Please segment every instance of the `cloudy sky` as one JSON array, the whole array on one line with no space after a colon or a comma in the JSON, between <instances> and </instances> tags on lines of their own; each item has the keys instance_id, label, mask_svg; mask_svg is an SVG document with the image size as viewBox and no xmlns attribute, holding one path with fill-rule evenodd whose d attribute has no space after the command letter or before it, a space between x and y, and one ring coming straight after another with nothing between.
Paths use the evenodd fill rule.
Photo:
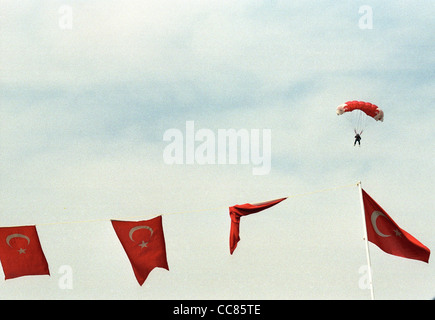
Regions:
<instances>
[{"instance_id":1,"label":"cloudy sky","mask_svg":"<svg viewBox=\"0 0 435 320\"><path fill-rule=\"evenodd\" d=\"M435 249L433 207L434 136L435 8L432 1L291 1L269 0L239 1L91 1L62 1L0 0L0 226L36 225L52 276L24 277L0 282L0 299L93 299L370 299L370 291L359 287L366 260L357 181L361 180L366 191L406 230L431 249ZM271 171L266 175L253 175L253 164L167 164L162 156L169 143L162 138L169 129L186 130L186 121L194 121L195 130L208 129L215 133L220 129L271 130ZM128 260L110 224L110 219L147 220L162 213L170 271L155 269L141 288L137 283ZM370 243L375 294L379 299L432 299L435 295L435 268L429 264L388 255ZM348 100L363 100L375 103L385 111L385 122L368 121L361 147L353 147L353 124L345 117L335 115L336 106ZM229 225L228 207L235 204L259 202L286 196L291 198L266 211L241 219L241 241L231 257L228 246ZM60 288L65 265L72 272L73 288ZM344 186L327 192L310 192Z\"/></svg>"}]
</instances>

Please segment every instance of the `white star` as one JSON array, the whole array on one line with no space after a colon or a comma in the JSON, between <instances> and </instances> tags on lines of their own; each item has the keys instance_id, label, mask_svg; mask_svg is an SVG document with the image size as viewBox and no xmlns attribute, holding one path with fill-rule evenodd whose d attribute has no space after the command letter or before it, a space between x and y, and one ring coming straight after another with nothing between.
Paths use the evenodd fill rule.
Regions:
<instances>
[{"instance_id":1,"label":"white star","mask_svg":"<svg viewBox=\"0 0 435 320\"><path fill-rule=\"evenodd\" d=\"M145 247L147 247L148 242L141 241L143 242L138 245L143 249Z\"/></svg>"},{"instance_id":2,"label":"white star","mask_svg":"<svg viewBox=\"0 0 435 320\"><path fill-rule=\"evenodd\" d=\"M402 233L396 228L394 231L396 236L397 236L401 237Z\"/></svg>"},{"instance_id":3,"label":"white star","mask_svg":"<svg viewBox=\"0 0 435 320\"><path fill-rule=\"evenodd\" d=\"M18 250L19 254L27 253L25 251L27 250L25 249L20 248L20 249Z\"/></svg>"}]
</instances>

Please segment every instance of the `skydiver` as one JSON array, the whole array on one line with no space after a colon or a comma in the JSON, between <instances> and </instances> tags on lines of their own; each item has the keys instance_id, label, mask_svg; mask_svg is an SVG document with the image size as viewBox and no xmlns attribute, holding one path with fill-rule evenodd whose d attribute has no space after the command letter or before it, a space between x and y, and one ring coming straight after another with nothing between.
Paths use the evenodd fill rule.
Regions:
<instances>
[{"instance_id":1,"label":"skydiver","mask_svg":"<svg viewBox=\"0 0 435 320\"><path fill-rule=\"evenodd\" d=\"M356 132L356 130L354 130L356 134L355 136L355 140L354 145L355 146L358 141L359 146L361 145L360 140L361 142L361 137L362 131L359 133Z\"/></svg>"}]
</instances>

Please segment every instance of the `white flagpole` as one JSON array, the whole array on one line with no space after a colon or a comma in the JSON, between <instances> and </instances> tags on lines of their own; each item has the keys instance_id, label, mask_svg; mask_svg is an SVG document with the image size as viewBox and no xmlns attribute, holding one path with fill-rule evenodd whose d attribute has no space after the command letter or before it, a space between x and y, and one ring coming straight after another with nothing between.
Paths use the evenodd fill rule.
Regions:
<instances>
[{"instance_id":1,"label":"white flagpole","mask_svg":"<svg viewBox=\"0 0 435 320\"><path fill-rule=\"evenodd\" d=\"M363 232L364 236L366 250L366 254L368 267L368 275L370 290L371 295L371 299L374 300L374 291L372 277L371 265L369 248L367 230L365 216L365 212L363 198L361 181L359 181L357 185L359 186L360 197L361 207L362 216L364 233Z\"/></svg>"}]
</instances>

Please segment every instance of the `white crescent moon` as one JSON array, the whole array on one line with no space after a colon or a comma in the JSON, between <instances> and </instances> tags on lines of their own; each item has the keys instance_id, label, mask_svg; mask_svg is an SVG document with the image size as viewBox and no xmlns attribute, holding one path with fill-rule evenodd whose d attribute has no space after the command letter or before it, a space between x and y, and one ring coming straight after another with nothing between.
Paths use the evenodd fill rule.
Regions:
<instances>
[{"instance_id":1,"label":"white crescent moon","mask_svg":"<svg viewBox=\"0 0 435 320\"><path fill-rule=\"evenodd\" d=\"M134 232L140 229L145 229L149 230L151 234L150 236L152 236L153 232L153 229L148 226L137 226L132 228L131 228L129 232L129 237L134 243L133 237L132 237Z\"/></svg>"},{"instance_id":2,"label":"white crescent moon","mask_svg":"<svg viewBox=\"0 0 435 320\"><path fill-rule=\"evenodd\" d=\"M378 211L374 211L371 216L371 222L374 230L379 236L384 237L388 237L391 235L386 235L381 232L380 231L377 226L376 221L379 215L386 217L384 214Z\"/></svg>"},{"instance_id":3,"label":"white crescent moon","mask_svg":"<svg viewBox=\"0 0 435 320\"><path fill-rule=\"evenodd\" d=\"M30 243L30 238L24 235L20 234L12 234L6 237L6 242L11 248L12 246L10 244L10 240L14 238L23 238L27 240L28 244Z\"/></svg>"}]
</instances>

